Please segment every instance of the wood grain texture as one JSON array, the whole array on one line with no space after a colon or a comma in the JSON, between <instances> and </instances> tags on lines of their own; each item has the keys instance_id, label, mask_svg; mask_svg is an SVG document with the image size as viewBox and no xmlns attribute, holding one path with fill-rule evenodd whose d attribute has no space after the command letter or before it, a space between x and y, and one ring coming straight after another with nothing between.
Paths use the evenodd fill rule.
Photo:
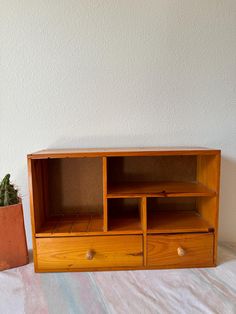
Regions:
<instances>
[{"instance_id":1,"label":"wood grain texture","mask_svg":"<svg viewBox=\"0 0 236 314\"><path fill-rule=\"evenodd\" d=\"M45 199L43 191L44 191L44 187L43 166L45 161L42 162L38 160L28 160L29 170L30 175L29 176L29 182L30 194L31 204L33 208L33 221L32 228L33 232L37 232L40 229L44 222L46 218L46 212Z\"/></svg>"},{"instance_id":2,"label":"wood grain texture","mask_svg":"<svg viewBox=\"0 0 236 314\"><path fill-rule=\"evenodd\" d=\"M66 235L71 236L80 235L80 234L84 235L88 233L94 233L94 234L103 232L103 219L102 215L94 214L83 214L81 215L64 215L51 217L47 220L44 223L36 234L37 237L43 236L46 237L51 237L64 236Z\"/></svg>"},{"instance_id":3,"label":"wood grain texture","mask_svg":"<svg viewBox=\"0 0 236 314\"><path fill-rule=\"evenodd\" d=\"M147 232L149 233L176 233L207 232L214 227L209 223L200 216L197 211L191 210L186 211L180 210L182 211L168 210L156 210L148 213L148 228Z\"/></svg>"},{"instance_id":4,"label":"wood grain texture","mask_svg":"<svg viewBox=\"0 0 236 314\"><path fill-rule=\"evenodd\" d=\"M196 156L192 155L188 156L180 156L133 156L111 157L107 157L108 165L108 186L111 185L127 183L131 182L138 183L145 182L168 181L185 181L190 182L196 180L196 166L197 160Z\"/></svg>"},{"instance_id":5,"label":"wood grain texture","mask_svg":"<svg viewBox=\"0 0 236 314\"><path fill-rule=\"evenodd\" d=\"M216 190L216 197L208 200L198 200L198 207L199 213L215 227L214 255L214 261L216 264L218 245L217 247L218 239L218 228L219 206L220 180L220 171L221 157L221 153L219 150L216 154L203 156L198 155L197 160L197 179L211 189Z\"/></svg>"},{"instance_id":6,"label":"wood grain texture","mask_svg":"<svg viewBox=\"0 0 236 314\"><path fill-rule=\"evenodd\" d=\"M213 242L214 238L213 234L209 233L200 233L202 234L168 235L148 235L148 265L153 266L185 267L193 265L202 266L206 265L213 264ZM177 252L178 248L182 248L185 252L185 256L179 256Z\"/></svg>"},{"instance_id":7,"label":"wood grain texture","mask_svg":"<svg viewBox=\"0 0 236 314\"><path fill-rule=\"evenodd\" d=\"M99 157L114 156L159 156L164 155L168 156L173 155L203 155L216 154L220 150L206 148L202 147L140 147L136 148L130 147L131 148L124 147L126 148L90 148L82 149L84 148L72 149L48 149L39 151L28 155L28 157L33 159L50 158L65 158L88 157L94 157L101 156Z\"/></svg>"},{"instance_id":8,"label":"wood grain texture","mask_svg":"<svg viewBox=\"0 0 236 314\"><path fill-rule=\"evenodd\" d=\"M141 270L151 270L164 269L168 269L193 268L203 268L210 267L214 267L218 266L214 263L205 264L204 266L200 266L196 264L193 262L190 266L186 266L176 265L170 267L169 265L155 266L127 266L109 267L105 267L87 268L86 267L80 268L75 268L67 270L67 272L87 272L112 271L120 271ZM45 273L54 272L56 271L52 268L46 269L39 269L35 266L35 272L38 273ZM56 272L65 272L65 269L61 268L57 268Z\"/></svg>"},{"instance_id":9,"label":"wood grain texture","mask_svg":"<svg viewBox=\"0 0 236 314\"><path fill-rule=\"evenodd\" d=\"M126 266L143 266L143 259L142 236L131 236L83 237L59 238L50 239L50 238L36 239L37 251L38 270L49 270L49 269L69 271L72 269L81 268L113 267ZM94 257L90 260L86 259L86 255L89 250L93 251Z\"/></svg>"},{"instance_id":10,"label":"wood grain texture","mask_svg":"<svg viewBox=\"0 0 236 314\"><path fill-rule=\"evenodd\" d=\"M79 158L75 159L48 159L48 186L49 190L48 192L49 196L48 205L50 208L51 215L67 213L87 213L96 212L102 214L103 208L103 171L102 158ZM37 162L42 163L43 159Z\"/></svg>"},{"instance_id":11,"label":"wood grain texture","mask_svg":"<svg viewBox=\"0 0 236 314\"><path fill-rule=\"evenodd\" d=\"M132 215L127 215L119 217L110 217L109 220L109 228L108 232L111 231L116 232L118 235L119 233L126 234L131 234L133 233L138 234L136 233L141 234L143 233L140 220L138 216L134 214Z\"/></svg>"},{"instance_id":12,"label":"wood grain texture","mask_svg":"<svg viewBox=\"0 0 236 314\"><path fill-rule=\"evenodd\" d=\"M143 231L143 239L144 257L144 266L148 265L147 264L147 199L146 197L142 197L144 198L140 199L140 208L141 216L140 214L142 227Z\"/></svg>"},{"instance_id":13,"label":"wood grain texture","mask_svg":"<svg viewBox=\"0 0 236 314\"><path fill-rule=\"evenodd\" d=\"M108 198L129 197L157 196L160 197L186 197L193 196L197 197L204 196L214 196L215 192L211 190L202 184L195 182L173 182L132 182L114 185L109 187L107 196Z\"/></svg>"},{"instance_id":14,"label":"wood grain texture","mask_svg":"<svg viewBox=\"0 0 236 314\"><path fill-rule=\"evenodd\" d=\"M108 229L108 212L107 207L108 209L107 199L106 194L107 196L107 158L105 157L102 158L103 164L103 230L106 232Z\"/></svg>"},{"instance_id":15,"label":"wood grain texture","mask_svg":"<svg viewBox=\"0 0 236 314\"><path fill-rule=\"evenodd\" d=\"M219 183L220 165L220 153L215 154L217 155L199 156L198 155L197 162L197 178L198 182L202 183L210 189L218 192L219 191L219 187L220 181Z\"/></svg>"},{"instance_id":16,"label":"wood grain texture","mask_svg":"<svg viewBox=\"0 0 236 314\"><path fill-rule=\"evenodd\" d=\"M220 151L215 149L166 147L147 148L76 149L72 150L47 150L28 155L30 199L35 266L35 270L40 272L55 271L145 269L212 266L216 264L220 175ZM184 252L183 257L176 254L179 246L179 253ZM86 259L86 254L92 259Z\"/></svg>"}]
</instances>

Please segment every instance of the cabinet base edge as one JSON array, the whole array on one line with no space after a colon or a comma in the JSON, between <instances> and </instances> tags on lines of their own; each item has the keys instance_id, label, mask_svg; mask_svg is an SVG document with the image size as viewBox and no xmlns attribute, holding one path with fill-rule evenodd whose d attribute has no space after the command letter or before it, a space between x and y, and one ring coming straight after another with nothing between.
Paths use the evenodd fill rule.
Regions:
<instances>
[{"instance_id":1,"label":"cabinet base edge","mask_svg":"<svg viewBox=\"0 0 236 314\"><path fill-rule=\"evenodd\" d=\"M149 266L143 267L145 266L135 267L115 267L95 268L86 268L66 269L42 269L35 267L34 269L36 273L45 273L74 272L90 272L109 271L127 271L146 270L158 270L177 269L196 268L202 268L217 267L217 264L213 263L212 264L200 265L194 265L186 266L180 267L182 266L175 266L173 265L172 267L168 266L159 266L161 267L156 266L148 267Z\"/></svg>"}]
</instances>

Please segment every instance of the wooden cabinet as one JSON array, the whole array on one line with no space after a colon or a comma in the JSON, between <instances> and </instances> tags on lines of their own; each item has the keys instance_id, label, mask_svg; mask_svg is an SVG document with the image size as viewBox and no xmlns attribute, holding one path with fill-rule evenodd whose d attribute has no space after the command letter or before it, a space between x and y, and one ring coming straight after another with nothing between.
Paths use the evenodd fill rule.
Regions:
<instances>
[{"instance_id":1,"label":"wooden cabinet","mask_svg":"<svg viewBox=\"0 0 236 314\"><path fill-rule=\"evenodd\" d=\"M48 271L67 271L133 269L143 269L216 266L217 247L220 161L220 150L199 148L125 148L123 149L99 149L45 150L28 155L28 166L31 214L35 270L39 272Z\"/></svg>"}]
</instances>

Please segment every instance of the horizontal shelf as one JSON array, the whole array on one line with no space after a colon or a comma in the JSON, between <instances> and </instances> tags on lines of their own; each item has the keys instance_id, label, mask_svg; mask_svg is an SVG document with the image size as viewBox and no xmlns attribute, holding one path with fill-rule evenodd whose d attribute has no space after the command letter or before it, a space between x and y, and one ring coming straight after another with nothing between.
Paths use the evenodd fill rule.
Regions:
<instances>
[{"instance_id":1,"label":"horizontal shelf","mask_svg":"<svg viewBox=\"0 0 236 314\"><path fill-rule=\"evenodd\" d=\"M208 232L212 230L212 226L208 223L202 218L200 216L196 211L189 211L191 210L186 211L158 210L148 212L148 226L147 231L149 234L154 233L176 233L199 232Z\"/></svg>"},{"instance_id":2,"label":"horizontal shelf","mask_svg":"<svg viewBox=\"0 0 236 314\"><path fill-rule=\"evenodd\" d=\"M196 197L207 196L212 196L216 195L215 191L209 189L201 183L193 182L130 182L126 183L118 184L109 186L108 189L107 198L117 198L150 196L165 197L187 197L192 196Z\"/></svg>"},{"instance_id":3,"label":"horizontal shelf","mask_svg":"<svg viewBox=\"0 0 236 314\"><path fill-rule=\"evenodd\" d=\"M108 229L109 233L111 231L118 234L120 233L125 234L141 234L143 233L139 217L132 215L133 216L129 215L130 216L125 215L124 217L109 217L108 220Z\"/></svg>"},{"instance_id":4,"label":"horizontal shelf","mask_svg":"<svg viewBox=\"0 0 236 314\"><path fill-rule=\"evenodd\" d=\"M94 215L85 214L87 215L63 215L52 217L48 220L47 220L36 234L36 237L48 237L67 236L88 235L92 235L96 234L103 233L103 220L102 216L93 214Z\"/></svg>"},{"instance_id":5,"label":"horizontal shelf","mask_svg":"<svg viewBox=\"0 0 236 314\"><path fill-rule=\"evenodd\" d=\"M55 216L46 221L40 229L35 236L38 237L54 237L77 236L108 235L119 234L142 234L143 232L138 218L132 217L128 217L122 218L114 217L109 220L110 224L110 229L106 232L103 231L103 217L99 215L62 215L58 216Z\"/></svg>"}]
</instances>

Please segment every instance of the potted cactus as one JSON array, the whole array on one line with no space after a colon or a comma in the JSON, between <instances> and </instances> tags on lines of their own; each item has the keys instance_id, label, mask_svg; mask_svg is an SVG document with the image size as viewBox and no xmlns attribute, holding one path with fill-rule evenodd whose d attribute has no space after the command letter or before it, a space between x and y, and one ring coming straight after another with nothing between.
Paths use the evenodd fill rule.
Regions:
<instances>
[{"instance_id":1,"label":"potted cactus","mask_svg":"<svg viewBox=\"0 0 236 314\"><path fill-rule=\"evenodd\" d=\"M21 199L18 195L17 189L15 189L14 185L10 183L10 174L7 174L1 182L0 187L0 270L4 270L6 269L24 265L28 263L28 253L25 232L23 214L22 203Z\"/></svg>"}]
</instances>

